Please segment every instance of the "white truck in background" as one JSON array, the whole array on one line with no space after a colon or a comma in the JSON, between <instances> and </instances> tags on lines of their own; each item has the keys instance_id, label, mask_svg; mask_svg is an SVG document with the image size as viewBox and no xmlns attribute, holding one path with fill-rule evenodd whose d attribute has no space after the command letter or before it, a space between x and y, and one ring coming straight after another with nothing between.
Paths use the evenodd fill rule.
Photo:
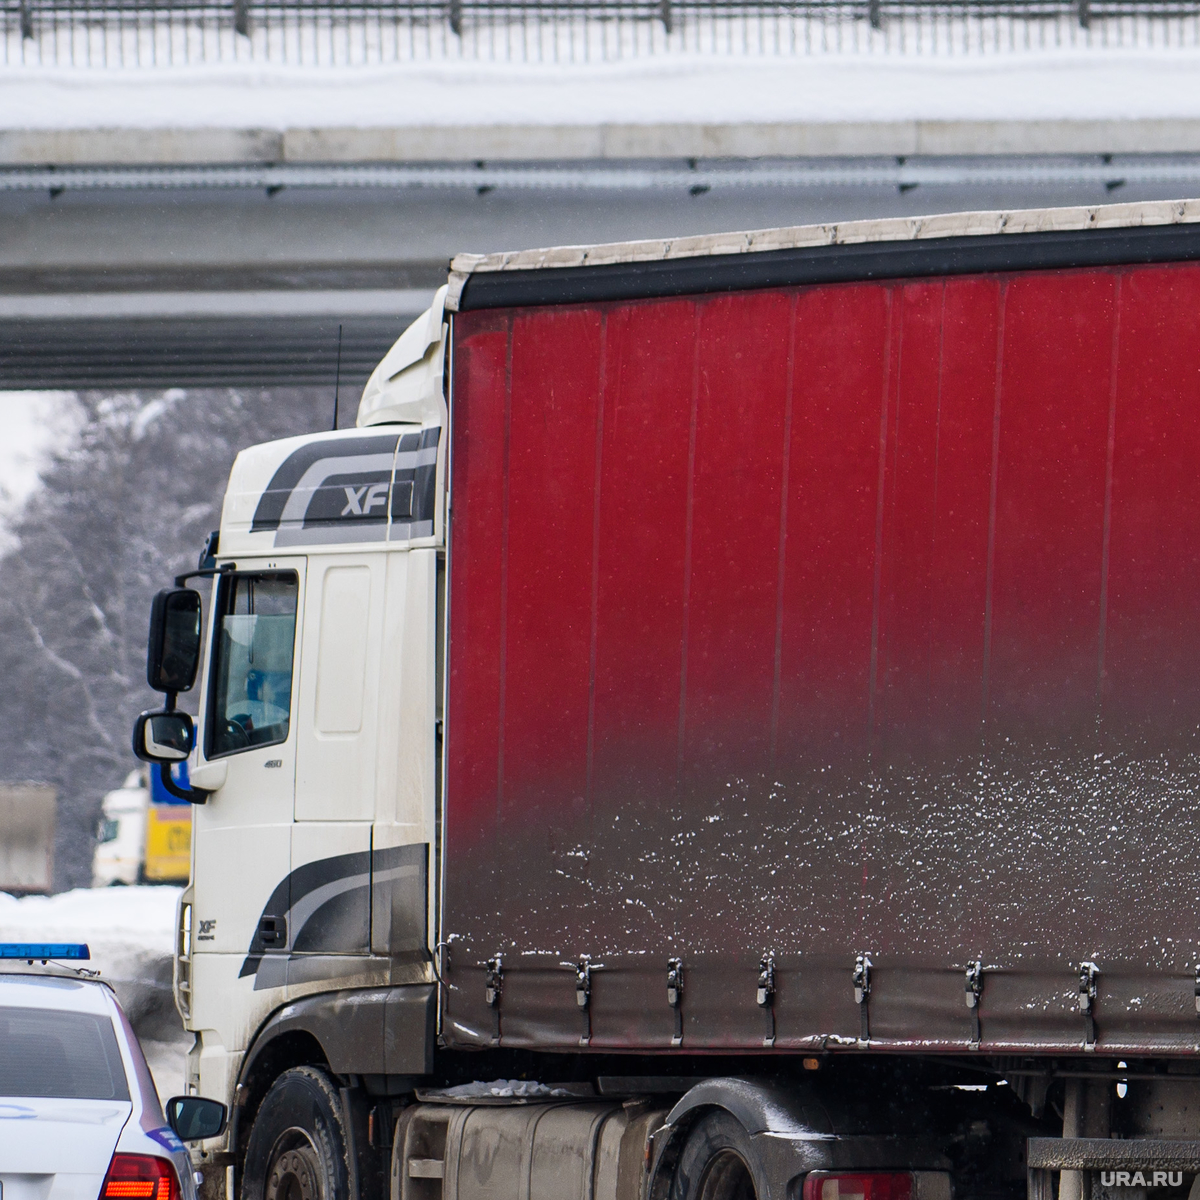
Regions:
<instances>
[{"instance_id":1,"label":"white truck in background","mask_svg":"<svg viewBox=\"0 0 1200 1200\"><path fill-rule=\"evenodd\" d=\"M138 769L129 773L122 786L107 793L103 799L97 829L97 840L93 858L92 886L132 885L139 882L144 850L148 795L144 770Z\"/></svg>"}]
</instances>

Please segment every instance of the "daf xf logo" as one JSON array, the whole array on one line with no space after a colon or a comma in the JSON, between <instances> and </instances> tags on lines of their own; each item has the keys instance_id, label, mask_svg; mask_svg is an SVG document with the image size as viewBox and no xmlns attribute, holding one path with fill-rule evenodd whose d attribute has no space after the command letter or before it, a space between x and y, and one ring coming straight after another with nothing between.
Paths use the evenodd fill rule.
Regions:
<instances>
[{"instance_id":1,"label":"daf xf logo","mask_svg":"<svg viewBox=\"0 0 1200 1200\"><path fill-rule=\"evenodd\" d=\"M274 545L401 540L432 536L434 529L437 452L440 429L431 426L418 432L366 434L350 438L318 439L293 451L277 468L259 499L251 524L252 532L274 531Z\"/></svg>"},{"instance_id":2,"label":"daf xf logo","mask_svg":"<svg viewBox=\"0 0 1200 1200\"><path fill-rule=\"evenodd\" d=\"M369 515L376 505L382 508L386 506L389 487L388 483L378 483L357 488L343 485L347 503L339 515L343 517L350 515L360 516Z\"/></svg>"}]
</instances>

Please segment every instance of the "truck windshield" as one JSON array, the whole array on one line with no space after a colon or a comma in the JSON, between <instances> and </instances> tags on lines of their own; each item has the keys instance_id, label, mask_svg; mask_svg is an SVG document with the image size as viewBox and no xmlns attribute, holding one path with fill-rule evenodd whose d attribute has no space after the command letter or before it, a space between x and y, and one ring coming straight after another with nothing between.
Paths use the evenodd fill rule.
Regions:
<instances>
[{"instance_id":1,"label":"truck windshield","mask_svg":"<svg viewBox=\"0 0 1200 1200\"><path fill-rule=\"evenodd\" d=\"M129 1092L112 1023L108 1017L81 1013L6 1007L0 1008L0 1096L114 1100L129 1100Z\"/></svg>"},{"instance_id":2,"label":"truck windshield","mask_svg":"<svg viewBox=\"0 0 1200 1200\"><path fill-rule=\"evenodd\" d=\"M288 737L298 585L294 573L262 575L237 575L223 579L218 597L212 678L212 704L207 751L209 757L282 742Z\"/></svg>"}]
</instances>

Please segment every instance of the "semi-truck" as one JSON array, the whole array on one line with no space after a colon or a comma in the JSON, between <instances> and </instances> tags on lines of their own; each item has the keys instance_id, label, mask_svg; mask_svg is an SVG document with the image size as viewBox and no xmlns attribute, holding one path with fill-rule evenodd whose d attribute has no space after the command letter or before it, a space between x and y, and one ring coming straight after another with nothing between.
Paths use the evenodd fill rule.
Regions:
<instances>
[{"instance_id":1,"label":"semi-truck","mask_svg":"<svg viewBox=\"0 0 1200 1200\"><path fill-rule=\"evenodd\" d=\"M231 1104L229 1131L201 1148L207 1195L232 1200L977 1200L1200 1196L1200 201L1183 201L871 221L455 258L431 308L400 336L365 386L355 428L311 433L241 451L201 565L154 599L146 673L166 703L138 719L133 746L158 771L188 758L195 816L191 881L180 902L174 993L189 1031L188 1089ZM199 719L175 708L199 675Z\"/></svg>"}]
</instances>

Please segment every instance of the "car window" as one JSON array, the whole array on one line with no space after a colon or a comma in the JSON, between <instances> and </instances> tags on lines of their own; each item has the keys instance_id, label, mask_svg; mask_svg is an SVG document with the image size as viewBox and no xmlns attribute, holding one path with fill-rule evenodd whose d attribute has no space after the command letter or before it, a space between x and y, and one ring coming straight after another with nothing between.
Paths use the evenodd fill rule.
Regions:
<instances>
[{"instance_id":1,"label":"car window","mask_svg":"<svg viewBox=\"0 0 1200 1200\"><path fill-rule=\"evenodd\" d=\"M218 598L212 679L212 706L206 755L210 757L286 741L289 727L298 585L293 572L268 575L238 575L222 579Z\"/></svg>"},{"instance_id":2,"label":"car window","mask_svg":"<svg viewBox=\"0 0 1200 1200\"><path fill-rule=\"evenodd\" d=\"M0 1007L0 1096L114 1100L128 1100L130 1096L114 1029L110 1018L91 1014L9 1007Z\"/></svg>"}]
</instances>

